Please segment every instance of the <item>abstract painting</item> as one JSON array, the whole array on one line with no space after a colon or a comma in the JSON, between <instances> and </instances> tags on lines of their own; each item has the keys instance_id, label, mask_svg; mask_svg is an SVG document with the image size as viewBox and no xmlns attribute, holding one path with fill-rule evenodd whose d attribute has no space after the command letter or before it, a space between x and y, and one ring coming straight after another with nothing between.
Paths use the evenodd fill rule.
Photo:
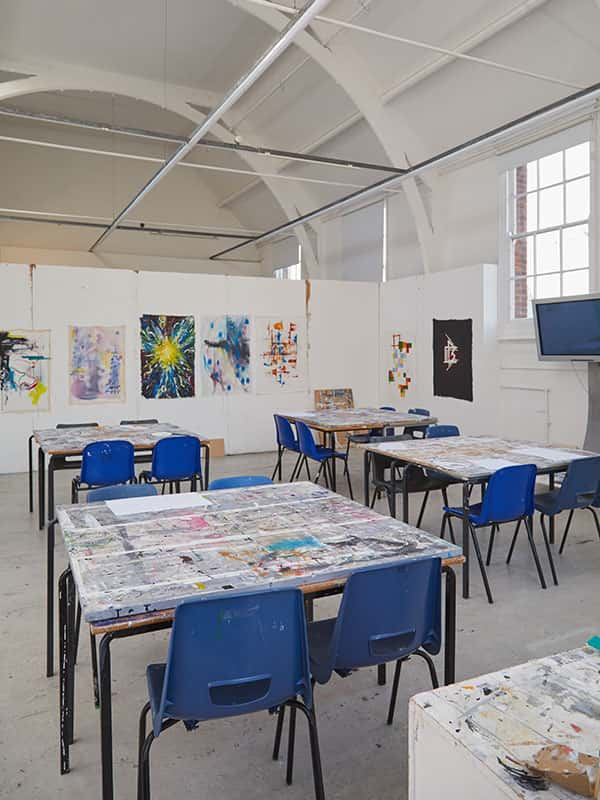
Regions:
<instances>
[{"instance_id":1,"label":"abstract painting","mask_svg":"<svg viewBox=\"0 0 600 800\"><path fill-rule=\"evenodd\" d=\"M106 401L121 402L125 401L125 326L108 327L98 326L69 326L69 395L70 403L75 404Z\"/></svg>"},{"instance_id":2,"label":"abstract painting","mask_svg":"<svg viewBox=\"0 0 600 800\"><path fill-rule=\"evenodd\" d=\"M19 412L37 410L46 412L50 408L49 383L50 332L37 330L0 330L0 411L11 412Z\"/></svg>"},{"instance_id":3,"label":"abstract painting","mask_svg":"<svg viewBox=\"0 0 600 800\"><path fill-rule=\"evenodd\" d=\"M433 393L437 396L454 398L473 402L472 348L472 319L461 319L439 320L433 319Z\"/></svg>"},{"instance_id":4,"label":"abstract painting","mask_svg":"<svg viewBox=\"0 0 600 800\"><path fill-rule=\"evenodd\" d=\"M267 393L275 391L300 391L304 389L306 369L305 360L306 341L304 320L275 317L266 317L254 320L260 337L258 344L260 351L256 381L258 393Z\"/></svg>"},{"instance_id":5,"label":"abstract painting","mask_svg":"<svg viewBox=\"0 0 600 800\"><path fill-rule=\"evenodd\" d=\"M143 398L156 399L166 399L195 397L195 325L193 316L150 315L146 314L140 318L141 361L141 389Z\"/></svg>"},{"instance_id":6,"label":"abstract painting","mask_svg":"<svg viewBox=\"0 0 600 800\"><path fill-rule=\"evenodd\" d=\"M224 315L205 319L202 324L202 356L203 380L207 389L213 393L231 394L238 392L249 392L251 388L251 369L250 318L245 315Z\"/></svg>"},{"instance_id":7,"label":"abstract painting","mask_svg":"<svg viewBox=\"0 0 600 800\"><path fill-rule=\"evenodd\" d=\"M409 374L409 370L408 361L413 347L412 342L407 341L398 333L391 334L391 348L392 352L391 357L391 365L388 370L388 384L394 384L397 388L401 398L405 397L408 391L412 379Z\"/></svg>"}]
</instances>

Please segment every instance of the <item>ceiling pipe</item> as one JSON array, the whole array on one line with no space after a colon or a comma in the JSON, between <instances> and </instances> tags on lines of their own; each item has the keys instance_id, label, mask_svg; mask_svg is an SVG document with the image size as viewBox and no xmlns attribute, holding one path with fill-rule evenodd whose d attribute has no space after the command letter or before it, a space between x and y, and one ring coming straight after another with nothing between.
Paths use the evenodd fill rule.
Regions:
<instances>
[{"instance_id":1,"label":"ceiling pipe","mask_svg":"<svg viewBox=\"0 0 600 800\"><path fill-rule=\"evenodd\" d=\"M410 177L414 178L431 167L440 165L462 153L498 139L510 131L515 131L527 126L534 121L539 121L559 110L587 102L600 97L600 83L596 83L582 90L535 110L422 161L407 169L405 175L385 178L364 189L351 193L257 236L250 240L238 244L210 256L210 260L216 260L229 253L240 249L250 244L260 244L286 231L313 220L328 212L354 204L358 200L362 200L380 193L385 189L397 184Z\"/></svg>"},{"instance_id":2,"label":"ceiling pipe","mask_svg":"<svg viewBox=\"0 0 600 800\"><path fill-rule=\"evenodd\" d=\"M187 155L200 140L251 87L268 68L292 43L296 35L307 27L319 12L325 7L330 0L312 0L297 17L286 26L276 40L229 92L222 101L193 132L186 143L180 146L165 162L155 174L116 216L110 224L89 249L92 253L112 232L119 224L170 171L179 161Z\"/></svg>"},{"instance_id":3,"label":"ceiling pipe","mask_svg":"<svg viewBox=\"0 0 600 800\"><path fill-rule=\"evenodd\" d=\"M195 145L200 148L245 152L268 157L336 167L402 174L404 170L395 166L315 155L265 147L253 146L235 142L224 142L203 139ZM175 135L142 129L118 126L41 113L31 112L8 106L0 107L0 116L54 124L97 132L115 134L180 145L186 143L187 139Z\"/></svg>"}]
</instances>

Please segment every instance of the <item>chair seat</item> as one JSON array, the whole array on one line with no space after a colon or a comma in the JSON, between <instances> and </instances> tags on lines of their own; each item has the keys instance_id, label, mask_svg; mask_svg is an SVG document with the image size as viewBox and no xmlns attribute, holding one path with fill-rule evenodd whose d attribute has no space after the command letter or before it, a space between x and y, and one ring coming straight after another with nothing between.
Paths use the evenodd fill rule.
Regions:
<instances>
[{"instance_id":1,"label":"chair seat","mask_svg":"<svg viewBox=\"0 0 600 800\"><path fill-rule=\"evenodd\" d=\"M592 503L595 497L595 492L581 494L577 496L577 505L564 506L558 504L560 488L541 493L535 495L535 507L537 511L548 516L553 516L564 510L570 510L573 508L584 508Z\"/></svg>"},{"instance_id":2,"label":"chair seat","mask_svg":"<svg viewBox=\"0 0 600 800\"><path fill-rule=\"evenodd\" d=\"M316 454L313 459L321 461L333 457L335 457L343 460L347 460L347 454L339 451L335 451L331 448L326 447L322 445L316 445Z\"/></svg>"},{"instance_id":3,"label":"chair seat","mask_svg":"<svg viewBox=\"0 0 600 800\"><path fill-rule=\"evenodd\" d=\"M150 705L153 720L159 711L166 668L166 663L157 663L148 665L146 673Z\"/></svg>"},{"instance_id":4,"label":"chair seat","mask_svg":"<svg viewBox=\"0 0 600 800\"><path fill-rule=\"evenodd\" d=\"M336 618L332 618L313 622L307 625L310 659L311 672L313 677L318 683L323 684L327 683L331 676L330 661L330 654L331 644L336 622ZM351 670L336 669L335 672L342 677L345 677L351 673Z\"/></svg>"},{"instance_id":5,"label":"chair seat","mask_svg":"<svg viewBox=\"0 0 600 800\"><path fill-rule=\"evenodd\" d=\"M153 481L161 483L191 480L193 477L199 477L199 473L196 475L182 475L160 478L153 474L151 470L144 470L140 472L139 477L140 481L152 482Z\"/></svg>"},{"instance_id":6,"label":"chair seat","mask_svg":"<svg viewBox=\"0 0 600 800\"><path fill-rule=\"evenodd\" d=\"M482 503L477 503L469 506L469 512L468 517L471 522L476 525L478 521L482 506ZM464 515L464 509L461 507L451 507L443 506L443 512L452 516L457 517L462 519Z\"/></svg>"}]
</instances>

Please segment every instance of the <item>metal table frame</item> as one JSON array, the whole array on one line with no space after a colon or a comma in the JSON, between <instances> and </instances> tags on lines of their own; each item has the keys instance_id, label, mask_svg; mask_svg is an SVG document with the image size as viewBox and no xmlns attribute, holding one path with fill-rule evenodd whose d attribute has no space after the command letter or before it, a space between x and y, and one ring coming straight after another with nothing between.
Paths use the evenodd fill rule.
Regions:
<instances>
[{"instance_id":1,"label":"metal table frame","mask_svg":"<svg viewBox=\"0 0 600 800\"><path fill-rule=\"evenodd\" d=\"M172 626L173 610L140 617L125 618L90 625L90 631L94 636L102 635L99 646L99 680L102 792L102 800L114 800L112 713L112 670L111 643L115 640L166 629ZM75 670L78 630L74 581L69 567L61 575L58 584L59 603L60 659L59 697L60 719L60 773L65 774L70 771L70 746L74 741L74 696ZM455 679L456 629L456 576L452 567L463 562L462 556L442 560L442 572L446 576L445 591L444 658L444 685L453 684ZM345 579L317 584L309 584L300 587L304 593L308 619L312 619L312 606L315 599L342 593ZM378 669L379 684L385 681L385 665L384 670Z\"/></svg>"}]
</instances>

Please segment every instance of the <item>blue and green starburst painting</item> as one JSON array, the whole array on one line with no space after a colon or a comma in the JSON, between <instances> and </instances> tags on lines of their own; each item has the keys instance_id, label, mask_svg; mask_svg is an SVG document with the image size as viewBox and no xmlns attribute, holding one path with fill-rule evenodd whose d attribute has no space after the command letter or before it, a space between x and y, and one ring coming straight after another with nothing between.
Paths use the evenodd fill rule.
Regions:
<instances>
[{"instance_id":1,"label":"blue and green starburst painting","mask_svg":"<svg viewBox=\"0 0 600 800\"><path fill-rule=\"evenodd\" d=\"M156 399L190 397L195 396L195 377L194 373L195 351L195 326L193 316L143 315L140 319L141 353L141 384L143 397Z\"/></svg>"}]
</instances>

